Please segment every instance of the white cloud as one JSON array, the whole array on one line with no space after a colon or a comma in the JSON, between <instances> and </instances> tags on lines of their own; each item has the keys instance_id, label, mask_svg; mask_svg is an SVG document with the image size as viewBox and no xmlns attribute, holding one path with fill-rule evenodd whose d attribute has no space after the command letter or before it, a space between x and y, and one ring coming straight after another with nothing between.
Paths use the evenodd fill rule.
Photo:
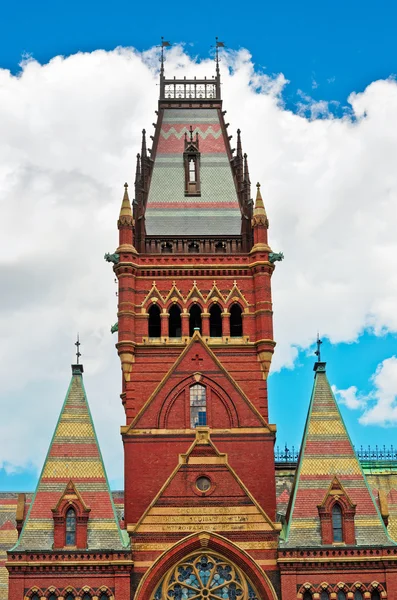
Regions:
<instances>
[{"instance_id":1,"label":"white cloud","mask_svg":"<svg viewBox=\"0 0 397 600\"><path fill-rule=\"evenodd\" d=\"M2 342L0 351L1 407L0 463L40 465L68 383L67 364L72 360L75 332L80 331L89 397L110 477L122 479L122 463L118 426L124 422L119 393L121 380L110 326L116 319L116 299L111 267L103 262L103 254L117 247L116 221L125 179L133 183L135 158L143 126L149 130L157 103L157 55L155 49L141 55L130 48L55 58L44 66L27 59L18 78L0 69L0 204L1 274L0 323ZM355 340L366 327L378 332L397 330L397 235L397 172L394 165L397 152L397 86L394 80L373 82L363 93L350 95L352 117L334 118L324 105L314 107L310 119L285 109L282 98L285 76L269 77L255 71L247 50L223 55L223 94L230 130L242 128L244 149L248 154L253 185L259 179L270 220L270 241L275 251L284 250L285 261L277 265L273 286L277 348L273 368L292 365L298 348L308 348L318 331L335 343ZM167 74L212 75L213 62L194 64L179 46L167 53Z\"/></svg>"},{"instance_id":2,"label":"white cloud","mask_svg":"<svg viewBox=\"0 0 397 600\"><path fill-rule=\"evenodd\" d=\"M372 389L366 394L359 392L356 386L352 386L344 390L340 390L332 386L333 391L338 401L353 410L360 409L362 413L359 419L359 423L363 425L378 425L387 427L397 424L397 357L393 356L382 361L378 366L371 378Z\"/></svg>"},{"instance_id":3,"label":"white cloud","mask_svg":"<svg viewBox=\"0 0 397 600\"><path fill-rule=\"evenodd\" d=\"M353 410L361 408L366 405L366 398L359 394L356 386L351 386L344 390L339 390L333 384L332 389L339 403L344 405L348 408Z\"/></svg>"}]
</instances>

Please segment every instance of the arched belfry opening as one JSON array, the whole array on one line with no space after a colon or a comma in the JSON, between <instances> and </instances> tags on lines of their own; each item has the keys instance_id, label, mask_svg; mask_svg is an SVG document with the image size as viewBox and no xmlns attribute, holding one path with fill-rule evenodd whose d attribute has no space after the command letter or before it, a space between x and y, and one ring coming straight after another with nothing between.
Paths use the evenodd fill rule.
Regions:
<instances>
[{"instance_id":1,"label":"arched belfry opening","mask_svg":"<svg viewBox=\"0 0 397 600\"><path fill-rule=\"evenodd\" d=\"M230 333L231 337L242 337L243 333L242 310L239 304L236 303L231 306L230 311Z\"/></svg>"},{"instance_id":2,"label":"arched belfry opening","mask_svg":"<svg viewBox=\"0 0 397 600\"><path fill-rule=\"evenodd\" d=\"M160 308L154 303L150 308L148 312L149 316L148 323L148 334L149 338L156 338L161 337L161 323Z\"/></svg>"},{"instance_id":3,"label":"arched belfry opening","mask_svg":"<svg viewBox=\"0 0 397 600\"><path fill-rule=\"evenodd\" d=\"M201 333L202 329L202 319L201 314L202 312L200 306L196 304L193 304L189 312L189 334L191 338L196 330Z\"/></svg>"},{"instance_id":4,"label":"arched belfry opening","mask_svg":"<svg viewBox=\"0 0 397 600\"><path fill-rule=\"evenodd\" d=\"M210 309L210 337L222 337L222 313L221 309L218 304L213 304Z\"/></svg>"},{"instance_id":5,"label":"arched belfry opening","mask_svg":"<svg viewBox=\"0 0 397 600\"><path fill-rule=\"evenodd\" d=\"M181 337L181 309L177 304L173 304L169 310L169 330L168 334L170 338L177 338Z\"/></svg>"}]
</instances>

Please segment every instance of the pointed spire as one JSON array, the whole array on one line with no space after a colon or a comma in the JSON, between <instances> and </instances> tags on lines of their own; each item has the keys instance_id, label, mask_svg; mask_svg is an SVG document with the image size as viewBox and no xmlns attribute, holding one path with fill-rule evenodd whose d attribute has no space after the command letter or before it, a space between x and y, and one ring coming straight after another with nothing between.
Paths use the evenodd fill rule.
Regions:
<instances>
[{"instance_id":1,"label":"pointed spire","mask_svg":"<svg viewBox=\"0 0 397 600\"><path fill-rule=\"evenodd\" d=\"M141 155L142 159L146 158L147 156L146 137L146 131L144 128L142 131L142 144Z\"/></svg>"},{"instance_id":2,"label":"pointed spire","mask_svg":"<svg viewBox=\"0 0 397 600\"><path fill-rule=\"evenodd\" d=\"M239 128L237 131L237 152L236 156L240 158L242 158L243 154L242 153L241 132L241 131Z\"/></svg>"},{"instance_id":3,"label":"pointed spire","mask_svg":"<svg viewBox=\"0 0 397 600\"><path fill-rule=\"evenodd\" d=\"M256 218L255 225L261 224L267 227L269 225L264 205L260 189L260 184L258 181L257 186L257 193L255 202L254 215L254 219ZM260 223L258 217L263 217Z\"/></svg>"},{"instance_id":4,"label":"pointed spire","mask_svg":"<svg viewBox=\"0 0 397 600\"><path fill-rule=\"evenodd\" d=\"M135 183L135 184L139 183L141 176L141 164L140 155L138 152L137 157L136 168Z\"/></svg>"},{"instance_id":5,"label":"pointed spire","mask_svg":"<svg viewBox=\"0 0 397 600\"><path fill-rule=\"evenodd\" d=\"M121 208L120 210L119 221L124 217L130 217L132 220L132 215L131 206L128 193L128 183L124 183L124 193Z\"/></svg>"},{"instance_id":6,"label":"pointed spire","mask_svg":"<svg viewBox=\"0 0 397 600\"><path fill-rule=\"evenodd\" d=\"M248 158L246 153L244 153L244 181L248 184L250 184L250 180L248 164Z\"/></svg>"},{"instance_id":7,"label":"pointed spire","mask_svg":"<svg viewBox=\"0 0 397 600\"><path fill-rule=\"evenodd\" d=\"M114 549L123 549L124 545L109 486L84 387L82 372L73 372L71 380L40 477L38 485L16 546L17 550L34 550L51 551L56 543L54 536L54 511L71 483L83 506L89 508L89 518L87 524L87 538L85 547L89 550ZM94 485L95 493L91 490Z\"/></svg>"},{"instance_id":8,"label":"pointed spire","mask_svg":"<svg viewBox=\"0 0 397 600\"><path fill-rule=\"evenodd\" d=\"M325 539L321 527L321 509L326 505L336 478L338 483L340 496L346 491L346 504L355 507L353 544L375 546L390 543L379 511L376 506L361 466L353 447L327 377L324 362L316 362L315 378L294 485L287 514L288 525L284 545L289 547L316 546L332 543L332 531L330 540Z\"/></svg>"}]
</instances>

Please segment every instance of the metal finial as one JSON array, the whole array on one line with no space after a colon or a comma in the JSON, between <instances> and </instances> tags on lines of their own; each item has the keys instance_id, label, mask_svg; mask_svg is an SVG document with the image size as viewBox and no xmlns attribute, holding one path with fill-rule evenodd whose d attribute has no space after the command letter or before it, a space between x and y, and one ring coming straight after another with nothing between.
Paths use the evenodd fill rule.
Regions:
<instances>
[{"instance_id":1,"label":"metal finial","mask_svg":"<svg viewBox=\"0 0 397 600\"><path fill-rule=\"evenodd\" d=\"M169 41L165 41L163 36L161 36L161 45L160 43L161 51L161 56L160 60L161 64L161 75L164 75L164 64L165 60L164 53L164 48L166 47L170 47L171 45Z\"/></svg>"},{"instance_id":2,"label":"metal finial","mask_svg":"<svg viewBox=\"0 0 397 600\"><path fill-rule=\"evenodd\" d=\"M221 48L225 47L225 46L224 42L219 41L218 37L215 38L216 42L215 46L216 50L216 55L215 59L216 63L216 71L217 77L219 74L219 48Z\"/></svg>"},{"instance_id":3,"label":"metal finial","mask_svg":"<svg viewBox=\"0 0 397 600\"><path fill-rule=\"evenodd\" d=\"M317 333L317 343L316 341L317 347L317 351L316 349L315 354L317 357L317 361L320 362L321 362L321 346L323 342L322 341L319 336L319 333Z\"/></svg>"},{"instance_id":4,"label":"metal finial","mask_svg":"<svg viewBox=\"0 0 397 600\"><path fill-rule=\"evenodd\" d=\"M77 360L76 364L78 365L79 363L79 359L81 356L81 354L79 350L81 343L80 345L79 338L79 334L77 334L77 341L75 342L76 350L76 354Z\"/></svg>"}]
</instances>

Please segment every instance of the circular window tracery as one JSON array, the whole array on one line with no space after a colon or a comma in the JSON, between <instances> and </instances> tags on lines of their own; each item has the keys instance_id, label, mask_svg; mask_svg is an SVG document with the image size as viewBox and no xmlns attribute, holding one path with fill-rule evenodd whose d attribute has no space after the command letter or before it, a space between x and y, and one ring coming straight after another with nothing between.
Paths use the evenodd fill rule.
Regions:
<instances>
[{"instance_id":1,"label":"circular window tracery","mask_svg":"<svg viewBox=\"0 0 397 600\"><path fill-rule=\"evenodd\" d=\"M151 600L260 600L254 590L241 571L232 563L219 556L209 553L201 553L194 556L188 557L171 569L165 577L153 596Z\"/></svg>"}]
</instances>

